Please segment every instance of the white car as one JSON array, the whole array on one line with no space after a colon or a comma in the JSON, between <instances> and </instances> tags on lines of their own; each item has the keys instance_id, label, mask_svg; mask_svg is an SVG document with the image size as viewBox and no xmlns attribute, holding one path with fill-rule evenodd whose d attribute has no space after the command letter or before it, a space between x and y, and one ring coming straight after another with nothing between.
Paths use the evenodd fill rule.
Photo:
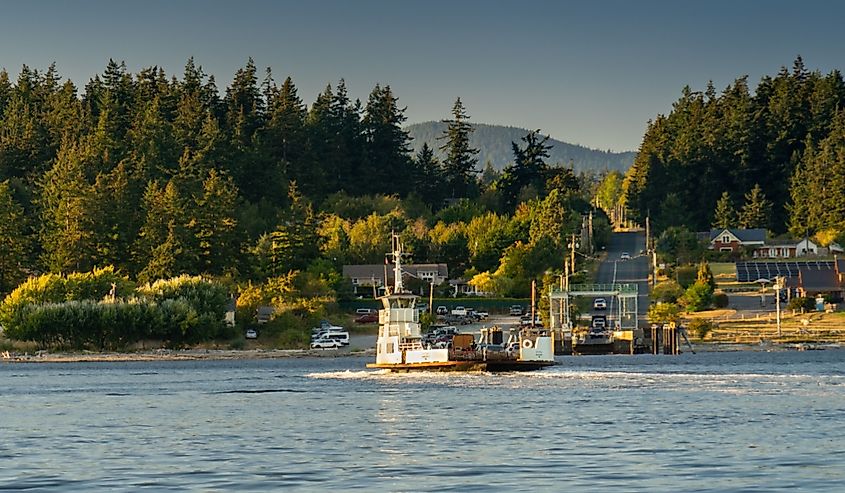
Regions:
<instances>
[{"instance_id":1,"label":"white car","mask_svg":"<svg viewBox=\"0 0 845 493\"><path fill-rule=\"evenodd\" d=\"M258 335L257 336L257 331L253 329L248 329L245 334L245 338L248 339L256 339Z\"/></svg>"},{"instance_id":2,"label":"white car","mask_svg":"<svg viewBox=\"0 0 845 493\"><path fill-rule=\"evenodd\" d=\"M595 298L593 304L593 308L596 310L603 310L607 309L607 303L605 299L603 298Z\"/></svg>"},{"instance_id":3,"label":"white car","mask_svg":"<svg viewBox=\"0 0 845 493\"><path fill-rule=\"evenodd\" d=\"M631 258L630 254L628 252L624 252L620 255L620 259L623 260L630 260Z\"/></svg>"},{"instance_id":4,"label":"white car","mask_svg":"<svg viewBox=\"0 0 845 493\"><path fill-rule=\"evenodd\" d=\"M341 342L334 340L318 340L311 343L310 346L311 349L337 349L342 346Z\"/></svg>"}]
</instances>

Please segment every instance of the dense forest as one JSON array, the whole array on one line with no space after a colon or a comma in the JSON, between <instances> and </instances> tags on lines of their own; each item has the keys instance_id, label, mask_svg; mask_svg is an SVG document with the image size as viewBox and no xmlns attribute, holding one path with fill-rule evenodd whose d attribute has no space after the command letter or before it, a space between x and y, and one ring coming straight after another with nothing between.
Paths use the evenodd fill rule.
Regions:
<instances>
[{"instance_id":1,"label":"dense forest","mask_svg":"<svg viewBox=\"0 0 845 493\"><path fill-rule=\"evenodd\" d=\"M739 78L718 94L711 83L702 93L686 87L668 115L659 115L650 122L637 156L622 185L625 205L641 223L648 214L659 231L674 226L700 232L718 226L767 228L776 234L788 232L797 235L814 234L825 244L845 233L845 83L840 72L835 70L826 75L808 71L799 56L790 70L783 67L776 76L762 78L752 94L746 77Z\"/></svg>"},{"instance_id":2,"label":"dense forest","mask_svg":"<svg viewBox=\"0 0 845 493\"><path fill-rule=\"evenodd\" d=\"M549 138L549 144L554 146L549 152L549 162L567 165L572 164L576 172L591 171L599 173L609 170L628 171L635 157L635 152L614 152L597 150ZM489 162L495 170L501 170L513 161L511 142L517 141L529 131L518 127L482 124L472 124L473 130L469 144L479 150L478 160L484 167ZM446 125L441 122L424 122L406 126L407 130L412 139L412 150L417 153L425 143L433 148L439 147L439 140L445 130Z\"/></svg>"},{"instance_id":3,"label":"dense forest","mask_svg":"<svg viewBox=\"0 0 845 493\"><path fill-rule=\"evenodd\" d=\"M474 277L501 294L524 294L531 279L558 265L569 234L581 229L581 214L588 211L595 178L550 164L548 138L531 131L512 144L513 160L504 170L479 172L478 151L472 146L470 118L460 99L444 109L443 133L436 149L426 145L413 154L403 109L390 86L375 85L366 102L350 100L344 79L326 87L309 106L300 99L291 77L278 84L269 68L261 75L251 60L234 74L233 80L223 90L190 59L180 78L153 67L129 74L124 63L112 61L80 89L60 76L54 65L41 72L24 65L16 79L0 71L0 293L8 292L32 274L86 272L107 266L139 283L197 273L228 280L244 292L259 284L324 300L344 291L338 275L343 264L383 262L391 231L400 232L415 262L446 262L454 276Z\"/></svg>"}]
</instances>

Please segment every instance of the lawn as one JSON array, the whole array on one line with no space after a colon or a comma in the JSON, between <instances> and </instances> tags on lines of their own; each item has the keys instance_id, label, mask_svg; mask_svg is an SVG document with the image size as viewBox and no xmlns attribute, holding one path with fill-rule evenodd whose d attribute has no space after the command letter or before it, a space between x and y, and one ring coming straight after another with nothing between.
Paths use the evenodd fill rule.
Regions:
<instances>
[{"instance_id":1,"label":"lawn","mask_svg":"<svg viewBox=\"0 0 845 493\"><path fill-rule=\"evenodd\" d=\"M727 262L714 262L709 264L709 266L717 282L721 282L736 281L736 267L735 263Z\"/></svg>"}]
</instances>

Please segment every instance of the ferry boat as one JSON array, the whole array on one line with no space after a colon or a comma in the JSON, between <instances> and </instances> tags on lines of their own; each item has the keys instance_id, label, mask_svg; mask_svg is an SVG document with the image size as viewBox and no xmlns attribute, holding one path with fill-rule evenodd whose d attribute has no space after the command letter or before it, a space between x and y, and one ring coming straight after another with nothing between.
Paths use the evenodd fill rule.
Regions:
<instances>
[{"instance_id":1,"label":"ferry boat","mask_svg":"<svg viewBox=\"0 0 845 493\"><path fill-rule=\"evenodd\" d=\"M501 344L501 330L496 344L496 330L486 329L477 343L472 338L469 344L455 344L446 348L433 348L423 344L418 311L416 307L417 296L404 289L402 278L402 247L397 234L392 234L392 253L394 280L393 288L379 298L384 306L379 312L379 331L376 347L376 363L367 364L368 368L386 369L396 372L425 371L491 371L496 372L536 370L555 364L552 337L550 332L543 329L526 328L511 336L507 345Z\"/></svg>"}]
</instances>

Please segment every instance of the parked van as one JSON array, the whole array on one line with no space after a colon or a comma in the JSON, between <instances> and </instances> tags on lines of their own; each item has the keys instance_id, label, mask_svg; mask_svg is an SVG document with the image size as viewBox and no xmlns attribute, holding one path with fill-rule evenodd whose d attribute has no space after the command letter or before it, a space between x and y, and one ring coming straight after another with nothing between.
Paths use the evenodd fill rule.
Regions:
<instances>
[{"instance_id":1,"label":"parked van","mask_svg":"<svg viewBox=\"0 0 845 493\"><path fill-rule=\"evenodd\" d=\"M313 339L313 342L322 341L336 341L340 343L345 346L350 344L350 337L348 332L327 332L321 334L315 339Z\"/></svg>"}]
</instances>

